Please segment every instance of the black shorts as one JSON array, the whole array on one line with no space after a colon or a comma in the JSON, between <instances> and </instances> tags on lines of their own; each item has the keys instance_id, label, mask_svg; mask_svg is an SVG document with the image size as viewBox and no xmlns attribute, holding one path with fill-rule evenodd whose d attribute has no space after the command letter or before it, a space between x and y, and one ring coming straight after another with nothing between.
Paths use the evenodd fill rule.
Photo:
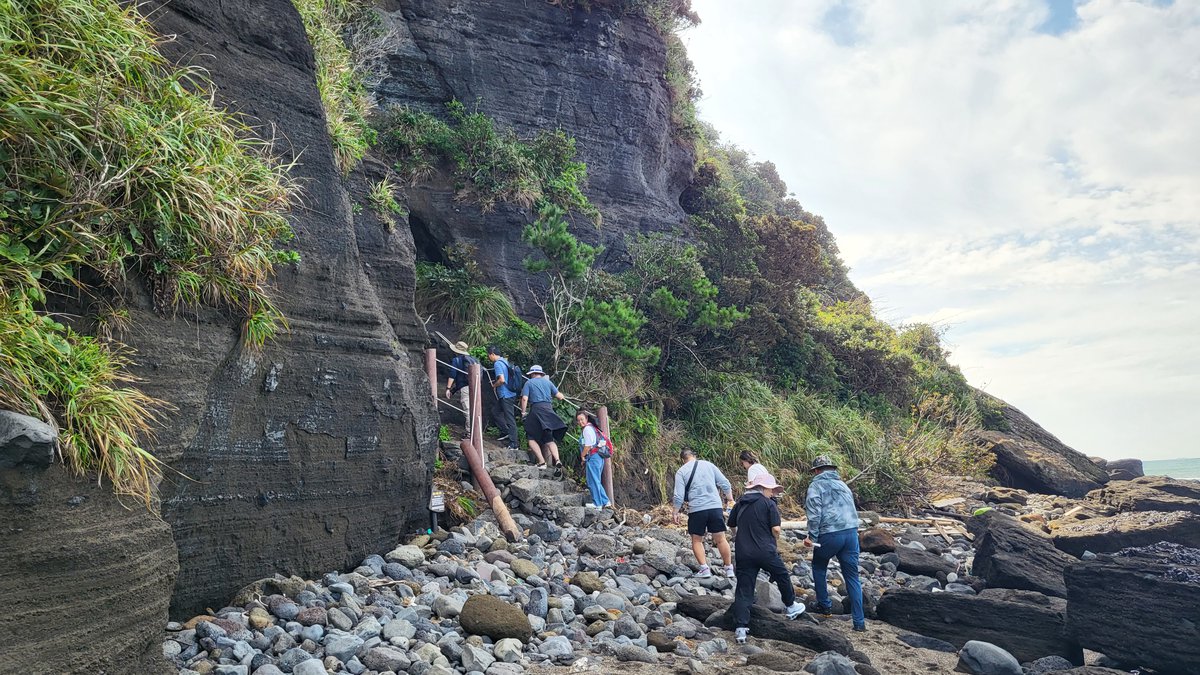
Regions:
<instances>
[{"instance_id":1,"label":"black shorts","mask_svg":"<svg viewBox=\"0 0 1200 675\"><path fill-rule=\"evenodd\" d=\"M688 534L702 536L707 533L722 533L726 531L726 526L723 509L715 508L691 513L688 516Z\"/></svg>"}]
</instances>

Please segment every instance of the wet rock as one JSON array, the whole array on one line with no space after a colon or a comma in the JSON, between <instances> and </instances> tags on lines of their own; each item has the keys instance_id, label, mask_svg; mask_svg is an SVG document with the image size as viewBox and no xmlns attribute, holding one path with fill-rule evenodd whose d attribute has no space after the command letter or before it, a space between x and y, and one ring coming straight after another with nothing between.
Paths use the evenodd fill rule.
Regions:
<instances>
[{"instance_id":1,"label":"wet rock","mask_svg":"<svg viewBox=\"0 0 1200 675\"><path fill-rule=\"evenodd\" d=\"M1028 661L1049 655L1061 655L1075 663L1082 663L1082 652L1077 641L1067 634L1064 613L1050 606L1040 606L1031 602L1015 602L987 597L945 593L930 593L908 590L893 590L884 594L876 610L879 619L906 630L947 641L959 648L972 640L986 641L1006 649L1021 661ZM1031 591L1011 591L1035 596Z\"/></svg>"}]
</instances>

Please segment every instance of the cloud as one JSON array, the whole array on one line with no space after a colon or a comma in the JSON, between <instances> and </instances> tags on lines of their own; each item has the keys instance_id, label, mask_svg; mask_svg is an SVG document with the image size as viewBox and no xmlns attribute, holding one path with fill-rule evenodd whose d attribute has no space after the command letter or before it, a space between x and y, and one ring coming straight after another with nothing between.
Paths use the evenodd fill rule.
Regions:
<instances>
[{"instance_id":1,"label":"cloud","mask_svg":"<svg viewBox=\"0 0 1200 675\"><path fill-rule=\"evenodd\" d=\"M967 377L1022 407L1069 443L1093 455L1200 456L1183 423L1200 405L1200 361L1194 338L1200 330L1200 197L1200 24L1200 3L1099 0L1072 4L1054 0L963 0L947 3L758 0L752 3L693 0L704 22L684 36L705 92L700 112L729 139L774 162L806 208L826 217L857 282L891 321L941 321Z\"/></svg>"}]
</instances>

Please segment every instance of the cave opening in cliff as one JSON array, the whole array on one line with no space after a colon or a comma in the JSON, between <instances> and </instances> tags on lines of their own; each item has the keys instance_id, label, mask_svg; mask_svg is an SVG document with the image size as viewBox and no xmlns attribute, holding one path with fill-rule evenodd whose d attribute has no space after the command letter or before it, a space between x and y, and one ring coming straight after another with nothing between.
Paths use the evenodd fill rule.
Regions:
<instances>
[{"instance_id":1,"label":"cave opening in cliff","mask_svg":"<svg viewBox=\"0 0 1200 675\"><path fill-rule=\"evenodd\" d=\"M434 235L425 219L415 213L409 213L409 224L414 243L417 261L431 262L446 265L448 261L445 251L446 242L442 241Z\"/></svg>"}]
</instances>

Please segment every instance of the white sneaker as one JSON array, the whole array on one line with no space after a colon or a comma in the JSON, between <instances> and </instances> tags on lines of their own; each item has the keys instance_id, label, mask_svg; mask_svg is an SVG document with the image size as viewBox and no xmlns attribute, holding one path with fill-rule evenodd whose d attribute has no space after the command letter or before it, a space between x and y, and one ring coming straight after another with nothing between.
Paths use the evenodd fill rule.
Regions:
<instances>
[{"instance_id":1,"label":"white sneaker","mask_svg":"<svg viewBox=\"0 0 1200 675\"><path fill-rule=\"evenodd\" d=\"M726 565L724 569L726 577L731 578L736 578L735 569L733 565Z\"/></svg>"},{"instance_id":2,"label":"white sneaker","mask_svg":"<svg viewBox=\"0 0 1200 675\"><path fill-rule=\"evenodd\" d=\"M739 644L745 644L747 641L749 633L748 628L744 627L736 628L735 634L736 642Z\"/></svg>"},{"instance_id":3,"label":"white sneaker","mask_svg":"<svg viewBox=\"0 0 1200 675\"><path fill-rule=\"evenodd\" d=\"M803 615L806 610L805 605L799 602L795 602L786 609L787 614L789 619L795 619Z\"/></svg>"},{"instance_id":4,"label":"white sneaker","mask_svg":"<svg viewBox=\"0 0 1200 675\"><path fill-rule=\"evenodd\" d=\"M588 509L593 509L597 508L595 504L593 503L587 503L583 506Z\"/></svg>"},{"instance_id":5,"label":"white sneaker","mask_svg":"<svg viewBox=\"0 0 1200 675\"><path fill-rule=\"evenodd\" d=\"M695 578L709 578L713 576L710 567L707 565L702 565L698 571L694 575Z\"/></svg>"}]
</instances>

